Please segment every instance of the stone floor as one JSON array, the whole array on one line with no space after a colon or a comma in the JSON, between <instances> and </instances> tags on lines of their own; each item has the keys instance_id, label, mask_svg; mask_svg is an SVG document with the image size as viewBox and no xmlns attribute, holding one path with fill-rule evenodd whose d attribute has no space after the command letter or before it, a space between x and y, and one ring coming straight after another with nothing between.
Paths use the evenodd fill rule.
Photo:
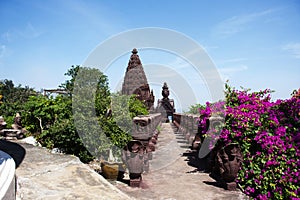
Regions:
<instances>
[{"instance_id":1,"label":"stone floor","mask_svg":"<svg viewBox=\"0 0 300 200\"><path fill-rule=\"evenodd\" d=\"M78 158L68 155L50 153L47 149L22 143L11 142L0 140L0 150L6 151L15 159L17 166L16 174L17 176L17 199L88 199L121 200L125 199L158 200L178 200L203 199L207 200L234 199L248 199L239 190L235 191L227 191L222 188L206 173L199 172L195 166L194 160L189 151L189 146L182 135L176 132L176 128L171 123L163 123L161 132L159 135L156 150L153 154L153 159L150 164L150 170L147 174L143 174L143 188L131 188L126 184L126 180L122 182L114 181L109 182L86 165L80 162Z\"/></svg>"},{"instance_id":2,"label":"stone floor","mask_svg":"<svg viewBox=\"0 0 300 200\"><path fill-rule=\"evenodd\" d=\"M104 200L117 199L133 199L115 187L85 164L81 163L78 158L70 155L56 154L51 153L46 149L28 144L11 142L0 140L0 149L8 153L13 157L17 164L16 174L17 178L17 200L21 199L28 200L40 200L81 199L96 200L100 199Z\"/></svg>"},{"instance_id":3,"label":"stone floor","mask_svg":"<svg viewBox=\"0 0 300 200\"><path fill-rule=\"evenodd\" d=\"M189 152L189 146L183 136L176 132L176 128L170 123L163 123L161 132L159 135L156 150L153 155L153 159L150 164L150 172L147 174L143 174L143 183L146 188L145 189L137 188L131 188L127 185L121 182L115 182L116 187L129 195L138 199L145 200L153 199L158 200L193 200L198 199L213 200L228 199L226 200L247 199L241 191L229 191L225 190L218 185L215 180L210 177L208 173L199 172L195 166Z\"/></svg>"}]
</instances>

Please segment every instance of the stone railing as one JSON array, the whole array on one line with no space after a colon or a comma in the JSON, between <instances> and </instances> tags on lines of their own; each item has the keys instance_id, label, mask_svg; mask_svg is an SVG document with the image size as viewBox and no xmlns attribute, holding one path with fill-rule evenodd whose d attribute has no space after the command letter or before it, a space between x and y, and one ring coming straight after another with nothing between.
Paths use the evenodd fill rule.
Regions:
<instances>
[{"instance_id":1,"label":"stone railing","mask_svg":"<svg viewBox=\"0 0 300 200\"><path fill-rule=\"evenodd\" d=\"M160 125L162 116L160 113L153 114L135 117L133 120L133 129L132 134L133 140L128 143L123 152L122 157L123 161L129 170L130 186L135 187L140 187L141 181L142 180L141 173L149 171L149 162L152 158L152 153L155 149L155 145L157 141L158 133L159 133L158 126Z\"/></svg>"},{"instance_id":2,"label":"stone railing","mask_svg":"<svg viewBox=\"0 0 300 200\"><path fill-rule=\"evenodd\" d=\"M0 136L2 136L6 139L4 140L13 140L22 139L24 136L22 132L20 131L22 130L10 129L3 129L1 130L0 131Z\"/></svg>"},{"instance_id":3,"label":"stone railing","mask_svg":"<svg viewBox=\"0 0 300 200\"><path fill-rule=\"evenodd\" d=\"M133 131L132 136L135 140L146 141L154 137L156 137L157 131L157 127L161 124L161 120L162 116L160 113L154 113L156 114L152 114L134 117L133 122Z\"/></svg>"},{"instance_id":4,"label":"stone railing","mask_svg":"<svg viewBox=\"0 0 300 200\"><path fill-rule=\"evenodd\" d=\"M194 149L198 149L201 144L203 141L204 137L201 133L202 130L198 127L199 121L199 115L185 114L178 113L174 113L174 123L176 127L177 127L179 132L183 134L188 142L192 147ZM214 128L218 126L222 123L224 119L222 117L216 116L211 116L209 119L207 126L211 128Z\"/></svg>"},{"instance_id":5,"label":"stone railing","mask_svg":"<svg viewBox=\"0 0 300 200\"><path fill-rule=\"evenodd\" d=\"M12 157L10 156L6 153L2 151L0 151L0 195L0 199L7 199L11 200L16 199L16 189L15 184L16 186L15 173L15 167L16 165Z\"/></svg>"},{"instance_id":6,"label":"stone railing","mask_svg":"<svg viewBox=\"0 0 300 200\"><path fill-rule=\"evenodd\" d=\"M173 122L178 129L178 131L184 135L186 140L188 141L188 143L192 145L193 142L197 133L198 133L198 121L199 115L185 114L178 113L174 113L173 118L174 116Z\"/></svg>"}]
</instances>

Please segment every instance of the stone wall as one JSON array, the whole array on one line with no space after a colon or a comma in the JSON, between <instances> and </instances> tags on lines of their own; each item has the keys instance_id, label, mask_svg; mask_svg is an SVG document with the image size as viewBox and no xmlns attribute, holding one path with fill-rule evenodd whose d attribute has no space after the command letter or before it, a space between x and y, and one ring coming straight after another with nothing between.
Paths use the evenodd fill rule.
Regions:
<instances>
[{"instance_id":1,"label":"stone wall","mask_svg":"<svg viewBox=\"0 0 300 200\"><path fill-rule=\"evenodd\" d=\"M161 124L162 115L159 113L152 114L134 117L133 122L133 129L132 136L133 140L129 142L124 149L122 153L122 159L129 171L130 182L129 185L133 187L141 187L142 181L142 172L149 172L149 162L152 158L152 152L155 151L155 144L156 144L159 132L158 126Z\"/></svg>"},{"instance_id":2,"label":"stone wall","mask_svg":"<svg viewBox=\"0 0 300 200\"><path fill-rule=\"evenodd\" d=\"M174 113L174 119L173 121L175 125L178 129L178 131L184 135L186 140L188 141L188 143L192 145L193 141L195 137L198 132L198 121L199 115L187 114L178 113Z\"/></svg>"}]
</instances>

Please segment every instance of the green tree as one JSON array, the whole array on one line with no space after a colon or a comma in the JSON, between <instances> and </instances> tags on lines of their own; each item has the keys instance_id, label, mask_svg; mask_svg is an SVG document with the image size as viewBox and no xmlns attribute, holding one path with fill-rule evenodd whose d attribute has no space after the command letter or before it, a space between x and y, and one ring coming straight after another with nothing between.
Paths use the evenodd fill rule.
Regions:
<instances>
[{"instance_id":1,"label":"green tree","mask_svg":"<svg viewBox=\"0 0 300 200\"><path fill-rule=\"evenodd\" d=\"M0 81L0 93L1 97L0 102L1 100L0 107L0 115L4 116L6 121L9 127L12 124L14 116L18 111L22 115L25 110L24 105L27 101L30 95L35 95L38 93L32 88L27 87L29 86L22 87L22 85L15 86L12 80L8 80L6 79Z\"/></svg>"},{"instance_id":2,"label":"green tree","mask_svg":"<svg viewBox=\"0 0 300 200\"><path fill-rule=\"evenodd\" d=\"M149 113L149 112L147 108L144 103L137 98L136 95L131 95L129 101L129 108L131 119L132 119L137 116L140 115L148 115Z\"/></svg>"},{"instance_id":3,"label":"green tree","mask_svg":"<svg viewBox=\"0 0 300 200\"><path fill-rule=\"evenodd\" d=\"M199 114L199 110L201 110L205 109L205 106L200 104L194 104L196 105L192 105L188 108L190 109L185 113L194 114Z\"/></svg>"},{"instance_id":4,"label":"green tree","mask_svg":"<svg viewBox=\"0 0 300 200\"><path fill-rule=\"evenodd\" d=\"M25 105L26 115L26 124L31 133L35 133L36 137L41 144L49 148L59 148L65 153L77 155L82 161L87 162L94 157L107 160L109 149L117 150L113 153L120 153L119 150L123 148L131 138L131 132L132 118L138 115L149 114L144 104L134 97L121 96L123 95L110 94L107 77L97 69L78 66L72 66L66 74L71 78L60 86L72 92L68 95L59 95L55 97L47 97L40 95L31 96ZM107 114L110 109L115 110L115 115L109 116ZM128 125L125 129L120 122Z\"/></svg>"},{"instance_id":5,"label":"green tree","mask_svg":"<svg viewBox=\"0 0 300 200\"><path fill-rule=\"evenodd\" d=\"M28 100L25 104L24 108L26 112L24 112L24 120L26 125L27 125L26 129L32 133L41 133L45 130L49 129L53 124L61 119L70 119L72 115L72 105L71 98L65 95L59 95L54 98L52 97L48 97L41 95L35 96L30 96Z\"/></svg>"},{"instance_id":6,"label":"green tree","mask_svg":"<svg viewBox=\"0 0 300 200\"><path fill-rule=\"evenodd\" d=\"M71 77L70 79L65 81L65 83L62 83L59 87L66 90L67 91L71 94L73 92L74 84L76 77L81 67L79 66L81 65L75 65L77 66L72 65L70 69L68 69L68 71L63 75Z\"/></svg>"}]
</instances>

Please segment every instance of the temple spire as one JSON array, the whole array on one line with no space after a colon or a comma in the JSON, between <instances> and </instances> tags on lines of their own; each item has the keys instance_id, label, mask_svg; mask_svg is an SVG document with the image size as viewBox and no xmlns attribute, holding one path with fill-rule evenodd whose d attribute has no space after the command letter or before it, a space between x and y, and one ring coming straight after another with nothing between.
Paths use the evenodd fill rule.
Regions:
<instances>
[{"instance_id":1,"label":"temple spire","mask_svg":"<svg viewBox=\"0 0 300 200\"><path fill-rule=\"evenodd\" d=\"M143 68L142 63L139 57L138 52L136 48L135 47L132 51L125 74L124 81L122 87L122 94L127 95L136 94L138 99L140 99L148 108L149 109L153 106L154 102L154 98L153 93L150 92L150 88L147 79L146 75Z\"/></svg>"},{"instance_id":2,"label":"temple spire","mask_svg":"<svg viewBox=\"0 0 300 200\"><path fill-rule=\"evenodd\" d=\"M133 69L137 67L142 67L142 64L140 60L139 55L137 55L138 52L136 48L135 47L132 51L132 55L130 56L130 60L129 60L127 68L127 71L131 69Z\"/></svg>"}]
</instances>

